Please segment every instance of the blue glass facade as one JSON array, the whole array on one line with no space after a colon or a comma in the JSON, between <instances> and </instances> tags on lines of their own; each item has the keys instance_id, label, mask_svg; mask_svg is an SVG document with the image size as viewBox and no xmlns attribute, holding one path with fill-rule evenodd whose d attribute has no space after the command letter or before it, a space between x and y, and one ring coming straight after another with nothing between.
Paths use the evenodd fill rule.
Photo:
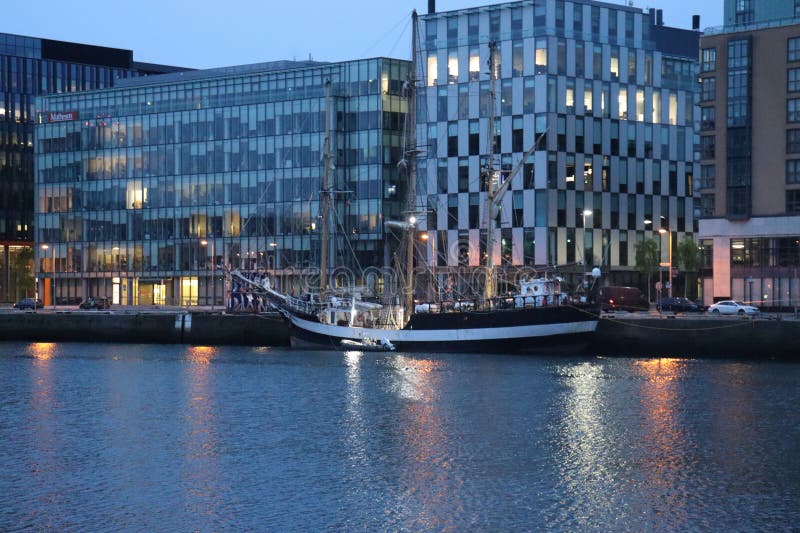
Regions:
<instances>
[{"instance_id":1,"label":"blue glass facade","mask_svg":"<svg viewBox=\"0 0 800 533\"><path fill-rule=\"evenodd\" d=\"M26 270L27 262L16 258L33 244L34 164L34 124L37 112L35 99L40 95L66 93L111 87L120 79L152 73L179 70L175 68L133 62L132 51L0 33L0 243L2 250L0 257L0 301L14 300L24 296L32 296L32 289L22 278L21 272Z\"/></svg>"},{"instance_id":2,"label":"blue glass facade","mask_svg":"<svg viewBox=\"0 0 800 533\"><path fill-rule=\"evenodd\" d=\"M337 191L334 217L339 235L346 232L349 244L335 240L336 265L362 267L383 265L391 254L386 250L382 219L399 213L403 194L396 167L401 151L406 102L401 94L409 62L381 58L332 64L280 62L127 80L114 89L41 98L36 137L36 216L37 268L41 275L55 272L57 296L64 301L104 295L123 305L221 303L225 293L221 268L262 268L283 274L319 263L319 204L325 132L325 81L331 80L331 150L335 166L331 179Z\"/></svg>"}]
</instances>

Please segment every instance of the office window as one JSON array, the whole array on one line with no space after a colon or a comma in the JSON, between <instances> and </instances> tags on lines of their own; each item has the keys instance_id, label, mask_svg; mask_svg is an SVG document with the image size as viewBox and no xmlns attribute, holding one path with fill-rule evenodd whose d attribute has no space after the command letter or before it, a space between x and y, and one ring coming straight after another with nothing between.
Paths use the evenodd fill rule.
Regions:
<instances>
[{"instance_id":1,"label":"office window","mask_svg":"<svg viewBox=\"0 0 800 533\"><path fill-rule=\"evenodd\" d=\"M800 214L800 190L786 190L786 215L795 215Z\"/></svg>"},{"instance_id":2,"label":"office window","mask_svg":"<svg viewBox=\"0 0 800 533\"><path fill-rule=\"evenodd\" d=\"M458 61L458 56L457 51L450 51L448 55L448 61L447 65L448 71L448 83L453 84L457 83L458 79L459 68Z\"/></svg>"},{"instance_id":3,"label":"office window","mask_svg":"<svg viewBox=\"0 0 800 533\"><path fill-rule=\"evenodd\" d=\"M735 5L735 24L748 24L753 22L754 18L753 0L736 0Z\"/></svg>"},{"instance_id":4,"label":"office window","mask_svg":"<svg viewBox=\"0 0 800 533\"><path fill-rule=\"evenodd\" d=\"M700 138L700 153L701 159L711 159L715 158L715 144L716 138L713 136L704 136ZM800 145L800 136L798 136L798 142ZM788 133L787 135L787 147L788 145Z\"/></svg>"},{"instance_id":5,"label":"office window","mask_svg":"<svg viewBox=\"0 0 800 533\"><path fill-rule=\"evenodd\" d=\"M800 122L800 98L796 98L787 100L787 122Z\"/></svg>"},{"instance_id":6,"label":"office window","mask_svg":"<svg viewBox=\"0 0 800 533\"><path fill-rule=\"evenodd\" d=\"M699 189L713 189L715 186L715 174L716 174L714 165L701 165L700 169L701 173L700 184Z\"/></svg>"},{"instance_id":7,"label":"office window","mask_svg":"<svg viewBox=\"0 0 800 533\"><path fill-rule=\"evenodd\" d=\"M520 40L513 42L512 55L512 76L520 76L523 74L524 62L524 51L523 42Z\"/></svg>"},{"instance_id":8,"label":"office window","mask_svg":"<svg viewBox=\"0 0 800 533\"><path fill-rule=\"evenodd\" d=\"M709 48L707 49L703 49L701 55L701 71L706 72L715 70L716 56L716 48Z\"/></svg>"},{"instance_id":9,"label":"office window","mask_svg":"<svg viewBox=\"0 0 800 533\"><path fill-rule=\"evenodd\" d=\"M786 153L800 153L800 129L789 129L786 133Z\"/></svg>"},{"instance_id":10,"label":"office window","mask_svg":"<svg viewBox=\"0 0 800 533\"><path fill-rule=\"evenodd\" d=\"M800 159L796 159L792 160L786 160L786 184L796 184L800 183Z\"/></svg>"},{"instance_id":11,"label":"office window","mask_svg":"<svg viewBox=\"0 0 800 533\"><path fill-rule=\"evenodd\" d=\"M701 78L701 96L700 100L705 101L714 100L716 93L716 78L712 77L707 77L705 78Z\"/></svg>"},{"instance_id":12,"label":"office window","mask_svg":"<svg viewBox=\"0 0 800 533\"><path fill-rule=\"evenodd\" d=\"M535 74L542 74L547 72L547 39L536 39L535 58Z\"/></svg>"},{"instance_id":13,"label":"office window","mask_svg":"<svg viewBox=\"0 0 800 533\"><path fill-rule=\"evenodd\" d=\"M701 216L706 217L713 217L715 208L715 196L712 192L708 194L701 194L700 203L700 208Z\"/></svg>"},{"instance_id":14,"label":"office window","mask_svg":"<svg viewBox=\"0 0 800 533\"><path fill-rule=\"evenodd\" d=\"M792 68L787 71L787 92L795 92L800 91L800 68Z\"/></svg>"},{"instance_id":15,"label":"office window","mask_svg":"<svg viewBox=\"0 0 800 533\"><path fill-rule=\"evenodd\" d=\"M702 131L715 130L715 107L711 106L706 107L701 107L701 117L700 130Z\"/></svg>"},{"instance_id":16,"label":"office window","mask_svg":"<svg viewBox=\"0 0 800 533\"><path fill-rule=\"evenodd\" d=\"M437 80L438 60L436 55L432 55L428 57L427 64L427 86L434 86L437 84Z\"/></svg>"},{"instance_id":17,"label":"office window","mask_svg":"<svg viewBox=\"0 0 800 533\"><path fill-rule=\"evenodd\" d=\"M800 37L794 37L788 39L787 50L787 57L788 61L796 61L800 60Z\"/></svg>"},{"instance_id":18,"label":"office window","mask_svg":"<svg viewBox=\"0 0 800 533\"><path fill-rule=\"evenodd\" d=\"M478 81L480 74L480 63L479 48L473 48L470 50L469 61L469 81Z\"/></svg>"}]
</instances>

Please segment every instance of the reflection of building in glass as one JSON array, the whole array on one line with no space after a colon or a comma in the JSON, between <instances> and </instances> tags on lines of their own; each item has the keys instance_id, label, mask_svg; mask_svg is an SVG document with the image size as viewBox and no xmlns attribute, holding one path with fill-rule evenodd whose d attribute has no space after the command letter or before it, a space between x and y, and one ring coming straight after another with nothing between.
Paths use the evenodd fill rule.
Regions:
<instances>
[{"instance_id":1,"label":"reflection of building in glass","mask_svg":"<svg viewBox=\"0 0 800 533\"><path fill-rule=\"evenodd\" d=\"M792 309L800 305L800 12L794 3L781 0L761 0L754 2L725 1L725 26L707 29L701 41L701 65L700 192L702 219L699 225L699 234L706 254L702 281L706 303L732 298L752 303L765 309Z\"/></svg>"},{"instance_id":2,"label":"reflection of building in glass","mask_svg":"<svg viewBox=\"0 0 800 533\"><path fill-rule=\"evenodd\" d=\"M32 296L34 288L26 280L24 260L30 256L33 239L33 223L34 171L33 158L34 142L35 98L40 95L65 93L110 87L122 78L184 69L134 62L131 50L110 48L0 33L0 247L0 301L14 300L26 295Z\"/></svg>"},{"instance_id":3,"label":"reflection of building in glass","mask_svg":"<svg viewBox=\"0 0 800 533\"><path fill-rule=\"evenodd\" d=\"M693 208L695 91L699 32L663 26L661 12L605 3L557 0L549 2L514 2L421 16L420 104L419 143L427 146L427 158L419 166L428 188L417 191L427 209L428 253L438 249L441 274L460 265L478 265L485 257L485 184L480 172L490 150L489 117L489 44L496 41L499 52L493 71L496 95L495 167L509 172L541 135L547 133L505 195L494 239L495 265L571 265L576 273L601 265L615 284L639 284L640 276L635 270L635 244L660 229L645 226L645 220L664 220L674 235L673 243L696 231Z\"/></svg>"},{"instance_id":4,"label":"reflection of building in glass","mask_svg":"<svg viewBox=\"0 0 800 533\"><path fill-rule=\"evenodd\" d=\"M114 89L42 98L37 131L36 174L36 241L54 246L58 297L108 296L121 304L211 304L212 294L220 304L224 294L222 266L286 273L287 269L317 266L319 242L318 207L325 133L325 81L332 81L331 147L334 163L335 223L348 234L350 245L335 241L335 266L382 266L392 255L384 250L383 217L399 216L402 191L397 182L406 101L401 93L409 62L389 59L374 59L341 63L278 62L125 80Z\"/></svg>"}]
</instances>

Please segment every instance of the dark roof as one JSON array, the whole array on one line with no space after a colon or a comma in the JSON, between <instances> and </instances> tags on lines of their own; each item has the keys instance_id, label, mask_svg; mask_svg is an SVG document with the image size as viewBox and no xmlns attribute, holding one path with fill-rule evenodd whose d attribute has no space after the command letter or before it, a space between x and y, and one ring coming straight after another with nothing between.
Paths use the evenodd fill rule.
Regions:
<instances>
[{"instance_id":1,"label":"dark roof","mask_svg":"<svg viewBox=\"0 0 800 533\"><path fill-rule=\"evenodd\" d=\"M650 27L651 38L655 45L655 49L667 55L680 56L695 59L699 59L699 40L702 32L663 26L654 25Z\"/></svg>"}]
</instances>

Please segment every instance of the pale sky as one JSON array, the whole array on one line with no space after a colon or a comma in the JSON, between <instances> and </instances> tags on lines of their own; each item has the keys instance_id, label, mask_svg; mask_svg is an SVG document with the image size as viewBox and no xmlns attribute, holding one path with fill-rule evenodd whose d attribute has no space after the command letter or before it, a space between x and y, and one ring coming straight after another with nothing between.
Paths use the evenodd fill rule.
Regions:
<instances>
[{"instance_id":1,"label":"pale sky","mask_svg":"<svg viewBox=\"0 0 800 533\"><path fill-rule=\"evenodd\" d=\"M19 0L3 0L0 32L129 49L134 51L134 60L195 68L209 68L287 59L308 59L309 55L319 61L340 61L381 56L410 58L410 14L415 7L421 15L427 12L428 0L283 0ZM700 14L702 28L722 25L724 0L633 0L634 7L664 9L664 25L690 29L692 14ZM491 0L437 0L437 12L499 3ZM610 4L628 4L626 0L608 0Z\"/></svg>"}]
</instances>

